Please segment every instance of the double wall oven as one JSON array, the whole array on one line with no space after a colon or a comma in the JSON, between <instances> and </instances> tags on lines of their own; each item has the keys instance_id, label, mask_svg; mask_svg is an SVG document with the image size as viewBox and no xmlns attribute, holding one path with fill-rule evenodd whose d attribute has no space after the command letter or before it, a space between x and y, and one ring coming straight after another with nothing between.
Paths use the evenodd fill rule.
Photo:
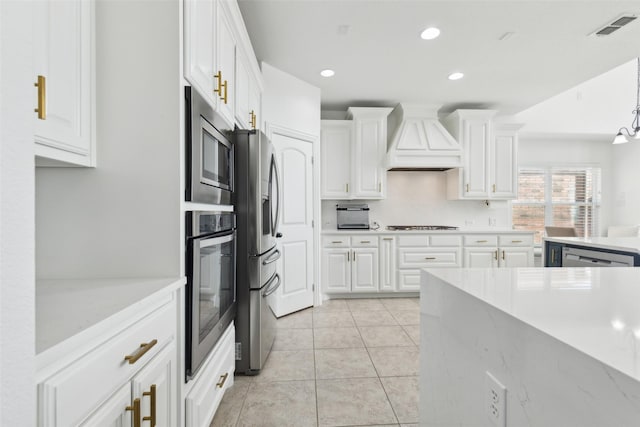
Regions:
<instances>
[{"instance_id":1,"label":"double wall oven","mask_svg":"<svg viewBox=\"0 0 640 427\"><path fill-rule=\"evenodd\" d=\"M267 137L260 131L237 130L234 139L236 154L236 176L235 207L238 218L238 311L236 319L236 338L238 345L236 360L236 371L250 375L258 373L262 368L271 349L275 336L275 324L276 318L269 305L269 297L277 290L281 283L281 278L277 270L278 260L281 254L276 244L276 239L281 236L278 230L280 211L279 207L280 191L277 162L273 146Z\"/></svg>"},{"instance_id":2,"label":"double wall oven","mask_svg":"<svg viewBox=\"0 0 640 427\"><path fill-rule=\"evenodd\" d=\"M190 211L186 214L186 259L185 268L187 279L185 304L186 380L194 377L197 371L236 315L236 215L231 212L207 211ZM225 124L202 97L192 87L185 87L186 137L186 189L185 200L196 203L216 205L231 205L234 188L234 147L232 143L232 132L225 129Z\"/></svg>"}]
</instances>

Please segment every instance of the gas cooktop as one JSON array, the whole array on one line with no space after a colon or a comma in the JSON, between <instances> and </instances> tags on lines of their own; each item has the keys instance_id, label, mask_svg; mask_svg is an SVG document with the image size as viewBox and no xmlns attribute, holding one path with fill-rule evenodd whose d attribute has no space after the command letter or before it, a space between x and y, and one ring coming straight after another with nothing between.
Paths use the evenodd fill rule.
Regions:
<instances>
[{"instance_id":1,"label":"gas cooktop","mask_svg":"<svg viewBox=\"0 0 640 427\"><path fill-rule=\"evenodd\" d=\"M389 231L409 231L442 230L458 230L458 227L452 226L425 225L393 225L385 227Z\"/></svg>"}]
</instances>

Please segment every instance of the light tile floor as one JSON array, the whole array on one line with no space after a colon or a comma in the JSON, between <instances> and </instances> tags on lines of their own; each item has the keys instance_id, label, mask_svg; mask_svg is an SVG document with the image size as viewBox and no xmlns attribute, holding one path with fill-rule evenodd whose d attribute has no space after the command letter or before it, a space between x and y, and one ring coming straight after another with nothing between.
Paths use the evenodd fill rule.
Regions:
<instances>
[{"instance_id":1,"label":"light tile floor","mask_svg":"<svg viewBox=\"0 0 640 427\"><path fill-rule=\"evenodd\" d=\"M419 310L418 298L389 298L385 299L341 299L325 301L321 307L306 309L277 320L278 333L271 353L260 375L254 377L236 376L234 386L227 390L211 426L279 426L418 426Z\"/></svg>"}]
</instances>

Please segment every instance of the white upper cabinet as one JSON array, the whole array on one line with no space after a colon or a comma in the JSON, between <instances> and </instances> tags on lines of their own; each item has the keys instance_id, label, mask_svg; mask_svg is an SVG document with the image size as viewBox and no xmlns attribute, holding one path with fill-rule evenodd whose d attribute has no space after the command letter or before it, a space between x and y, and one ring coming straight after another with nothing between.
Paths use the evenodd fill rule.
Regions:
<instances>
[{"instance_id":1,"label":"white upper cabinet","mask_svg":"<svg viewBox=\"0 0 640 427\"><path fill-rule=\"evenodd\" d=\"M252 68L249 60L249 56L245 54L238 48L236 51L236 83L235 116L238 127L244 129L261 129L260 125L261 107L261 93L262 91L259 79L251 72Z\"/></svg>"},{"instance_id":2,"label":"white upper cabinet","mask_svg":"<svg viewBox=\"0 0 640 427\"><path fill-rule=\"evenodd\" d=\"M384 162L387 146L387 116L392 110L388 108L349 108L347 117L352 120L323 120L321 127L321 145L322 167L321 171L322 193L321 198L326 199L381 199L385 197L386 189L386 170Z\"/></svg>"},{"instance_id":3,"label":"white upper cabinet","mask_svg":"<svg viewBox=\"0 0 640 427\"><path fill-rule=\"evenodd\" d=\"M184 5L184 17L185 21L184 34L184 71L185 77L194 88L213 106L217 105L218 94L214 92L216 80L215 75L217 71L215 61L215 39L216 3L212 0L185 0Z\"/></svg>"},{"instance_id":4,"label":"white upper cabinet","mask_svg":"<svg viewBox=\"0 0 640 427\"><path fill-rule=\"evenodd\" d=\"M351 167L351 155L354 129L352 120L322 120L321 125L321 197L325 199L348 199L350 195Z\"/></svg>"},{"instance_id":5,"label":"white upper cabinet","mask_svg":"<svg viewBox=\"0 0 640 427\"><path fill-rule=\"evenodd\" d=\"M226 119L228 123L233 124L235 111L234 106L236 94L235 93L235 79L236 43L232 29L228 0L219 0L217 3L218 7L217 14L216 54L217 66L214 85L215 85L214 91L218 96L217 103L217 111Z\"/></svg>"},{"instance_id":6,"label":"white upper cabinet","mask_svg":"<svg viewBox=\"0 0 640 427\"><path fill-rule=\"evenodd\" d=\"M34 55L33 92L35 127L34 137L36 144L35 151L37 165L69 165L95 166L95 157L93 80L94 70L92 62L92 53L94 49L94 2L84 0L52 1L33 2Z\"/></svg>"},{"instance_id":7,"label":"white upper cabinet","mask_svg":"<svg viewBox=\"0 0 640 427\"><path fill-rule=\"evenodd\" d=\"M492 119L496 112L492 110L457 110L444 120L445 125L455 138L459 139L464 151L464 166L460 169L452 169L447 172L447 198L452 199L512 199L517 197L517 132L521 125L517 124L493 124Z\"/></svg>"}]
</instances>

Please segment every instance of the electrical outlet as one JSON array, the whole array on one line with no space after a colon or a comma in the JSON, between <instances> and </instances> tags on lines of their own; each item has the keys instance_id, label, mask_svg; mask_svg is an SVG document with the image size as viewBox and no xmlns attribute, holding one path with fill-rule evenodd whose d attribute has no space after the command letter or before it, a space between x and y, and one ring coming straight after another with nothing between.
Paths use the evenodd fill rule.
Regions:
<instances>
[{"instance_id":1,"label":"electrical outlet","mask_svg":"<svg viewBox=\"0 0 640 427\"><path fill-rule=\"evenodd\" d=\"M506 427L506 387L499 382L490 372L486 371L485 386L485 409L488 417L494 426L499 427Z\"/></svg>"}]
</instances>

